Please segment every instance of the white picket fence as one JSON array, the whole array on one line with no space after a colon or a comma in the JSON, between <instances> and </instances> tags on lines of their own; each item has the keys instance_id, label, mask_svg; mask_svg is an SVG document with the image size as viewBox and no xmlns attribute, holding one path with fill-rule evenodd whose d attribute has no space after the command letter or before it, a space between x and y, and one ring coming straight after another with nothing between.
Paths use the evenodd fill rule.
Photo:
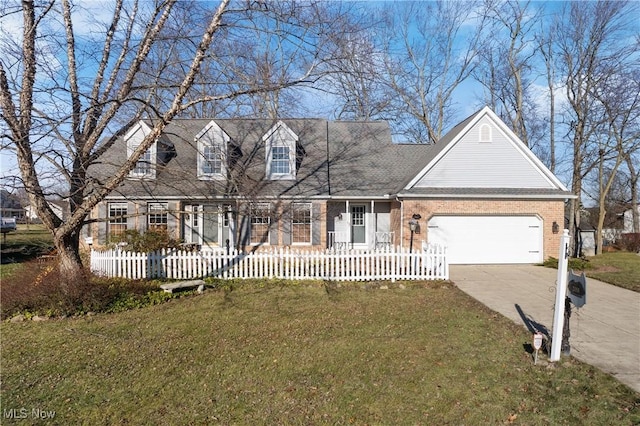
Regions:
<instances>
[{"instance_id":1,"label":"white picket fence","mask_svg":"<svg viewBox=\"0 0 640 426\"><path fill-rule=\"evenodd\" d=\"M228 278L272 278L297 280L308 279L351 281L374 280L424 280L449 279L449 272L445 247L437 246L428 246L412 253L398 248L379 250L307 251L284 248L247 253L234 251L228 254L223 251L191 251L167 249L150 253L136 253L118 249L102 251L91 250L91 270L97 275L135 279L153 278L190 279L205 277Z\"/></svg>"}]
</instances>

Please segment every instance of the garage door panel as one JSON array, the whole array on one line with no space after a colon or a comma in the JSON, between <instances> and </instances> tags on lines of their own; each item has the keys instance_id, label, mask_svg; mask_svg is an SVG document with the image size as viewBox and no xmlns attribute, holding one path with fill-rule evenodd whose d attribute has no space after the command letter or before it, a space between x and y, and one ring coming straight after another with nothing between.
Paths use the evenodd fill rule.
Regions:
<instances>
[{"instance_id":1,"label":"garage door panel","mask_svg":"<svg viewBox=\"0 0 640 426\"><path fill-rule=\"evenodd\" d=\"M536 216L434 216L428 222L428 242L447 245L449 263L454 264L520 263L536 263L542 261L542 220Z\"/></svg>"}]
</instances>

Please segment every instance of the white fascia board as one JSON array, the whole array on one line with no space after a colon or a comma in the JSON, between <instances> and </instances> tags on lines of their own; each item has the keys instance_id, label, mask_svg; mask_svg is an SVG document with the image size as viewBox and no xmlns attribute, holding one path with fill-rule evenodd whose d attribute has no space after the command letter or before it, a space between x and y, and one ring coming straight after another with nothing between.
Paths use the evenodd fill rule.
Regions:
<instances>
[{"instance_id":1,"label":"white fascia board","mask_svg":"<svg viewBox=\"0 0 640 426\"><path fill-rule=\"evenodd\" d=\"M141 130L143 133L145 137L151 132L151 128L142 120L140 120L135 124L126 132L124 136L124 140L127 141L136 133Z\"/></svg>"},{"instance_id":2,"label":"white fascia board","mask_svg":"<svg viewBox=\"0 0 640 426\"><path fill-rule=\"evenodd\" d=\"M468 199L560 199L564 200L577 198L577 196L570 194L457 194L449 194L445 193L441 194L407 194L399 193L397 198L402 199L404 198L409 199L438 199L445 198Z\"/></svg>"},{"instance_id":3,"label":"white fascia board","mask_svg":"<svg viewBox=\"0 0 640 426\"><path fill-rule=\"evenodd\" d=\"M213 140L217 142L217 137L221 137L223 142L229 142L230 138L226 132L214 121L216 120L211 120L194 138L197 142L201 138L211 130L214 136Z\"/></svg>"},{"instance_id":4,"label":"white fascia board","mask_svg":"<svg viewBox=\"0 0 640 426\"><path fill-rule=\"evenodd\" d=\"M384 194L386 195L378 196L332 196L334 195L327 197L331 200L386 200L395 199L395 193L394 195L388 194Z\"/></svg>"},{"instance_id":5,"label":"white fascia board","mask_svg":"<svg viewBox=\"0 0 640 426\"><path fill-rule=\"evenodd\" d=\"M289 136L297 142L299 139L298 135L294 132L280 119L276 124L269 129L262 137L263 142L265 142L275 133L281 128L288 133Z\"/></svg>"}]
</instances>

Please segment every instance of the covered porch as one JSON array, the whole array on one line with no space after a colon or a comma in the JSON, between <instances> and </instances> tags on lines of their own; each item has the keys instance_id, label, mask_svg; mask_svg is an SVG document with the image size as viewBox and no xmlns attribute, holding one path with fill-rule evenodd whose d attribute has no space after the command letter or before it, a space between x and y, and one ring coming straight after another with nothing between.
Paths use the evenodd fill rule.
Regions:
<instances>
[{"instance_id":1,"label":"covered porch","mask_svg":"<svg viewBox=\"0 0 640 426\"><path fill-rule=\"evenodd\" d=\"M326 227L327 231L327 248L332 249L385 249L395 247L401 241L400 216L401 205L397 200L383 199L363 199L351 198L342 200L332 200L327 203Z\"/></svg>"}]
</instances>

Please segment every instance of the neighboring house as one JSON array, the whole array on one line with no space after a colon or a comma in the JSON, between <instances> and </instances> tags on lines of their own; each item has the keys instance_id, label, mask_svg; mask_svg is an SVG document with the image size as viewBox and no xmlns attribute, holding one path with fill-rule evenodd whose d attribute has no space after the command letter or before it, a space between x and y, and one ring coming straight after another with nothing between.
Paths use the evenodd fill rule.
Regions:
<instances>
[{"instance_id":1,"label":"neighboring house","mask_svg":"<svg viewBox=\"0 0 640 426\"><path fill-rule=\"evenodd\" d=\"M623 217L624 226L623 227L623 233L633 233L634 231L633 220L633 213L632 209L629 209L624 212ZM639 203L636 207L638 214L639 216L640 214L640 205Z\"/></svg>"},{"instance_id":2,"label":"neighboring house","mask_svg":"<svg viewBox=\"0 0 640 426\"><path fill-rule=\"evenodd\" d=\"M21 205L19 198L15 195L10 193L4 189L0 189L0 216L4 218L14 218L18 221L24 220L25 212Z\"/></svg>"},{"instance_id":3,"label":"neighboring house","mask_svg":"<svg viewBox=\"0 0 640 426\"><path fill-rule=\"evenodd\" d=\"M47 200L47 202L54 213L54 214L64 221L67 218L69 209L67 201L57 200ZM32 221L37 221L41 219L38 217L36 209L30 205L28 205L24 208L27 220Z\"/></svg>"},{"instance_id":4,"label":"neighboring house","mask_svg":"<svg viewBox=\"0 0 640 426\"><path fill-rule=\"evenodd\" d=\"M489 108L485 108L460 123L434 145L392 144L389 126L383 122L332 122L316 119L284 119L277 121L242 119L195 119L171 121L161 138L147 151L122 185L94 209L91 217L105 219L86 230L94 243L103 244L126 229L165 229L175 238L204 247L255 250L265 247L294 246L305 249L384 247L394 245L419 247L420 243L447 244L450 263L535 263L558 254L565 200L574 197ZM100 179L112 175L150 130L149 123L141 121L127 132L122 143L113 146L90 172ZM411 232L409 222L413 218L418 220Z\"/></svg>"}]
</instances>

